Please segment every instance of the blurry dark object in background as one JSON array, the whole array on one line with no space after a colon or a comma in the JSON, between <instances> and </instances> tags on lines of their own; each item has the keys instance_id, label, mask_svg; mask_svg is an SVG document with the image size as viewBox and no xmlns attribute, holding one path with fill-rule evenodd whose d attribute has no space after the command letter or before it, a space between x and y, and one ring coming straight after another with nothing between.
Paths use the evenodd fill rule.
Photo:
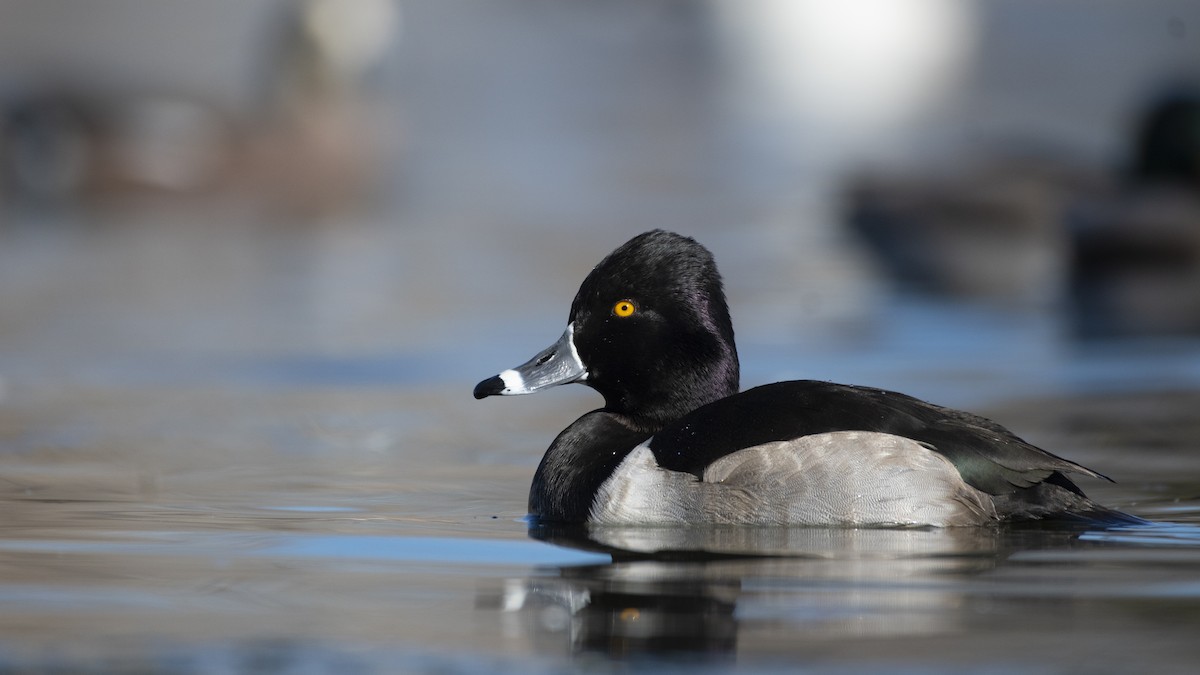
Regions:
<instances>
[{"instance_id":1,"label":"blurry dark object in background","mask_svg":"<svg viewBox=\"0 0 1200 675\"><path fill-rule=\"evenodd\" d=\"M94 115L76 102L57 97L36 97L7 102L0 116L0 196L8 194L23 199L40 202L60 201L75 194L81 189L92 158L92 148L97 126Z\"/></svg>"},{"instance_id":2,"label":"blurry dark object in background","mask_svg":"<svg viewBox=\"0 0 1200 675\"><path fill-rule=\"evenodd\" d=\"M1070 284L1074 329L1082 337L1189 334L1200 334L1200 195L1166 188L1142 188L1121 194L1083 199L1069 213L1074 259Z\"/></svg>"},{"instance_id":3,"label":"blurry dark object in background","mask_svg":"<svg viewBox=\"0 0 1200 675\"><path fill-rule=\"evenodd\" d=\"M385 137L380 117L371 75L396 45L399 17L393 0L304 0L241 10L223 21L214 17L206 30L218 45L233 21L257 19L237 47L249 57L238 75L248 71L260 74L250 86L260 94L248 107L219 96L219 85L236 88L227 75L193 88L173 84L191 69L203 70L204 63L175 59L152 75L120 72L100 56L116 47L100 37L84 33L91 41L49 67L5 63L0 74L0 182L0 202L23 206L90 206L128 200L233 197L248 199L288 217L314 217L356 206L370 190ZM149 57L176 32L190 30L186 14L166 8L153 12L157 20L130 32L120 46L123 53ZM132 5L114 13L102 9L109 27L139 16Z\"/></svg>"},{"instance_id":4,"label":"blurry dark object in background","mask_svg":"<svg viewBox=\"0 0 1200 675\"><path fill-rule=\"evenodd\" d=\"M902 285L930 294L979 299L1006 305L1037 306L1055 302L1060 295L1066 244L1059 216L1064 191L1095 183L1095 175L1033 155L981 162L973 166L916 175L865 176L855 180L847 194L848 224L860 235L883 268Z\"/></svg>"},{"instance_id":5,"label":"blurry dark object in background","mask_svg":"<svg viewBox=\"0 0 1200 675\"><path fill-rule=\"evenodd\" d=\"M1179 90L1151 102L1133 134L1125 182L1114 172L1071 166L1047 157L992 159L955 172L860 177L847 192L847 220L889 274L901 284L931 294L971 298L1011 305L1069 305L1069 320L1077 336L1090 338L1129 336L1200 334L1200 95Z\"/></svg>"},{"instance_id":6,"label":"blurry dark object in background","mask_svg":"<svg viewBox=\"0 0 1200 675\"><path fill-rule=\"evenodd\" d=\"M65 204L146 193L181 194L205 193L216 187L230 168L235 139L231 123L215 109L185 98L161 95L99 97L80 94L32 91L5 102L0 127L0 161L4 168L0 193L23 205Z\"/></svg>"},{"instance_id":7,"label":"blurry dark object in background","mask_svg":"<svg viewBox=\"0 0 1200 675\"><path fill-rule=\"evenodd\" d=\"M1200 334L1200 92L1177 89L1150 103L1134 135L1129 179L1123 189L1109 193L1079 197L1067 216L1072 242L1073 263L1070 287L1075 330L1083 337L1189 334Z\"/></svg>"},{"instance_id":8,"label":"blurry dark object in background","mask_svg":"<svg viewBox=\"0 0 1200 675\"><path fill-rule=\"evenodd\" d=\"M1136 147L1131 168L1131 180L1140 183L1170 183L1200 191L1200 91L1180 88L1168 93L1151 105L1141 120L1136 137Z\"/></svg>"}]
</instances>

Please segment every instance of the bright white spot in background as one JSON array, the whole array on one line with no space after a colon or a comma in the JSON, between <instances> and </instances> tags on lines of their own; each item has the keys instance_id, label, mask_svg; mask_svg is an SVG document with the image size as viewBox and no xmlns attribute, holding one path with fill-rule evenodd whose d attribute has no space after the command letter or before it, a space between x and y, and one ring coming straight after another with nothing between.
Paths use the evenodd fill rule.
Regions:
<instances>
[{"instance_id":1,"label":"bright white spot in background","mask_svg":"<svg viewBox=\"0 0 1200 675\"><path fill-rule=\"evenodd\" d=\"M334 64L345 73L356 74L382 58L395 37L400 25L399 9L393 0L356 0L350 3L339 0L310 0L304 12L304 22L307 29Z\"/></svg>"},{"instance_id":2,"label":"bright white spot in background","mask_svg":"<svg viewBox=\"0 0 1200 675\"><path fill-rule=\"evenodd\" d=\"M786 150L812 152L814 141L837 146L842 153L874 144L937 104L964 74L977 37L973 5L955 0L854 0L835 2L816 0L717 0L713 6L730 61L731 92L738 110Z\"/></svg>"}]
</instances>

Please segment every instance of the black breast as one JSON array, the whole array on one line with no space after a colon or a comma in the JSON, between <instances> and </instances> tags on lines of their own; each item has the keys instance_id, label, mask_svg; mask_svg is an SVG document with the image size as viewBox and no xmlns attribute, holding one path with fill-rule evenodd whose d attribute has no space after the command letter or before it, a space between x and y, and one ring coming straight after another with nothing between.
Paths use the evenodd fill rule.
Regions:
<instances>
[{"instance_id":1,"label":"black breast","mask_svg":"<svg viewBox=\"0 0 1200 675\"><path fill-rule=\"evenodd\" d=\"M528 507L531 515L545 520L567 522L583 522L589 514L595 494L632 449L647 439L649 434L631 430L610 413L593 411L581 417L559 434L544 456L535 475L531 488Z\"/></svg>"}]
</instances>

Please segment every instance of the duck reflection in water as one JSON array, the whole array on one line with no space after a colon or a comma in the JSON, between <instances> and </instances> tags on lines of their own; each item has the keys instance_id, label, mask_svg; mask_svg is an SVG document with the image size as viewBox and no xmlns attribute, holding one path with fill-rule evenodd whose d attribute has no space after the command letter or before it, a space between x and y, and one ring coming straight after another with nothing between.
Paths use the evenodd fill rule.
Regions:
<instances>
[{"instance_id":1,"label":"duck reflection in water","mask_svg":"<svg viewBox=\"0 0 1200 675\"><path fill-rule=\"evenodd\" d=\"M527 578L514 578L479 592L479 608L499 610L508 638L527 641L541 653L568 653L626 659L660 656L704 659L735 657L741 639L784 645L794 651L798 643L834 638L885 638L954 634L977 608L965 584L946 582L995 571L1014 550L1061 548L1077 539L1087 528L1043 525L981 528L841 528L701 526L697 527L574 526L533 522L529 536L550 543L612 555L612 564L542 568Z\"/></svg>"}]
</instances>

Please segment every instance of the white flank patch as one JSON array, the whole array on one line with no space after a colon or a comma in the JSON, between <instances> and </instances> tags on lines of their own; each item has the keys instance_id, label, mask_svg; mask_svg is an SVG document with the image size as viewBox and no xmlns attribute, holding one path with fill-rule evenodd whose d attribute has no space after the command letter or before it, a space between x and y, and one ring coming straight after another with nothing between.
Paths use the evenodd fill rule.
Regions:
<instances>
[{"instance_id":1,"label":"white flank patch","mask_svg":"<svg viewBox=\"0 0 1200 675\"><path fill-rule=\"evenodd\" d=\"M610 525L627 524L866 525L936 526L975 525L993 521L996 516L990 497L967 485L949 460L914 440L891 434L853 431L818 434L747 448L724 456L706 468L702 481L690 474L665 470L657 464L648 440L634 449L598 489L589 514L589 523Z\"/></svg>"},{"instance_id":2,"label":"white flank patch","mask_svg":"<svg viewBox=\"0 0 1200 675\"><path fill-rule=\"evenodd\" d=\"M665 470L659 466L649 446L652 439L648 439L633 450L600 487L593 501L588 521L597 524L682 524L699 521L699 516L696 512L685 483L699 484L693 475Z\"/></svg>"}]
</instances>

